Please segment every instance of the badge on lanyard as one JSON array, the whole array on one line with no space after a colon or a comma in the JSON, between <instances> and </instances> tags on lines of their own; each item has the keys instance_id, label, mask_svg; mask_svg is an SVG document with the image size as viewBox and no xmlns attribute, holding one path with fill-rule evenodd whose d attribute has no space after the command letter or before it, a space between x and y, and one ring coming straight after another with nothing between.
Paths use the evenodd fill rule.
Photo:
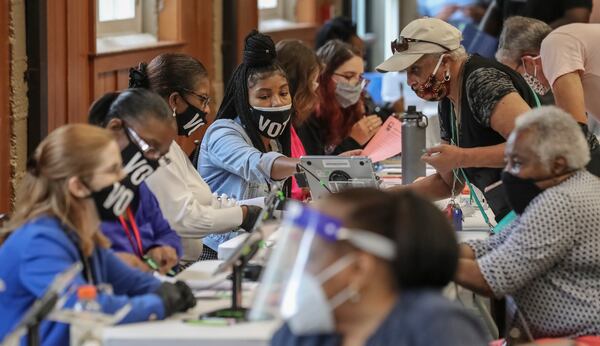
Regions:
<instances>
[{"instance_id":1,"label":"badge on lanyard","mask_svg":"<svg viewBox=\"0 0 600 346\"><path fill-rule=\"evenodd\" d=\"M463 217L463 213L458 203L453 199L451 200L444 210L445 213L455 230L456 231L462 231Z\"/></svg>"}]
</instances>

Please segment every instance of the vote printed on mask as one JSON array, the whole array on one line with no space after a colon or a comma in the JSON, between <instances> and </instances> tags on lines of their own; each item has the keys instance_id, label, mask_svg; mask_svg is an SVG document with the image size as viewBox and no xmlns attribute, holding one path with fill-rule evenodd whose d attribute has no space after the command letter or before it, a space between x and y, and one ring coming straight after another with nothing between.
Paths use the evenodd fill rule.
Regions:
<instances>
[{"instance_id":1,"label":"vote printed on mask","mask_svg":"<svg viewBox=\"0 0 600 346\"><path fill-rule=\"evenodd\" d=\"M130 143L121 153L123 161L123 168L127 176L119 182L98 191L94 191L91 196L93 198L101 220L105 221L116 220L125 213L129 206L134 210L138 208L139 200L138 195L139 185L153 173L159 166L158 161L152 160L145 158L142 151L134 144Z\"/></svg>"},{"instance_id":2,"label":"vote printed on mask","mask_svg":"<svg viewBox=\"0 0 600 346\"><path fill-rule=\"evenodd\" d=\"M291 104L280 107L269 107L265 108L261 107L251 107L252 119L261 135L271 139L275 139L281 136L289 126L292 111Z\"/></svg>"}]
</instances>

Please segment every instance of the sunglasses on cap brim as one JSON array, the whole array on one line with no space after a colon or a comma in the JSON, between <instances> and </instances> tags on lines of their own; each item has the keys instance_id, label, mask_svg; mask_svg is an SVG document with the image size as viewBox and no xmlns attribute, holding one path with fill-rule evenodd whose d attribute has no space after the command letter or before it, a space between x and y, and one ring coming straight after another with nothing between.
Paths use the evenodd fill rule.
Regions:
<instances>
[{"instance_id":1,"label":"sunglasses on cap brim","mask_svg":"<svg viewBox=\"0 0 600 346\"><path fill-rule=\"evenodd\" d=\"M391 42L391 46L392 54L403 52L409 49L409 44L410 42L417 43L421 42L422 43L428 43L436 45L441 47L447 51L448 51L452 50L441 44L434 42L426 40L408 38L401 36L400 38L395 40Z\"/></svg>"}]
</instances>

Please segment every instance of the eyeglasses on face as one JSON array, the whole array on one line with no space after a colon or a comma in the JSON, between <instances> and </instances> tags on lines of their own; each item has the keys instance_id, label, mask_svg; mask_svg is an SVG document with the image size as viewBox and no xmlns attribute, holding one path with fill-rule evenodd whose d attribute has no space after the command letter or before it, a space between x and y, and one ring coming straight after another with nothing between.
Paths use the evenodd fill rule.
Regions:
<instances>
[{"instance_id":1,"label":"eyeglasses on face","mask_svg":"<svg viewBox=\"0 0 600 346\"><path fill-rule=\"evenodd\" d=\"M334 73L332 74L337 76L342 77L354 85L360 85L362 89L363 88L366 88L370 82L370 80L364 78L363 74L356 75L356 74L349 75L351 74L338 73ZM356 81L355 84L351 82Z\"/></svg>"},{"instance_id":2,"label":"eyeglasses on face","mask_svg":"<svg viewBox=\"0 0 600 346\"><path fill-rule=\"evenodd\" d=\"M142 152L145 157L151 160L157 160L161 166L165 166L169 164L171 160L160 152L160 151L149 144L135 131L129 126L125 126L126 131L129 137L133 142Z\"/></svg>"},{"instance_id":3,"label":"eyeglasses on face","mask_svg":"<svg viewBox=\"0 0 600 346\"><path fill-rule=\"evenodd\" d=\"M201 106L203 108L205 108L209 106L211 101L211 98L210 97L198 94L193 91L189 89L183 89L184 92L192 95L196 97L200 100Z\"/></svg>"}]
</instances>

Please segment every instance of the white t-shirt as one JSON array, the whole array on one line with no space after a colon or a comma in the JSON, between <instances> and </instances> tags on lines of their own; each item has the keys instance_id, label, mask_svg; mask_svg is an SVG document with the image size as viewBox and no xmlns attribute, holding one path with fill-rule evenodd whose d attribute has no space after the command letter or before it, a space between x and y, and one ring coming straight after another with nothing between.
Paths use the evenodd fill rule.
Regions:
<instances>
[{"instance_id":1,"label":"white t-shirt","mask_svg":"<svg viewBox=\"0 0 600 346\"><path fill-rule=\"evenodd\" d=\"M562 26L553 31L543 40L540 51L544 73L551 86L561 76L579 70L584 91L585 107L589 115L600 119L600 24L577 23Z\"/></svg>"},{"instance_id":2,"label":"white t-shirt","mask_svg":"<svg viewBox=\"0 0 600 346\"><path fill-rule=\"evenodd\" d=\"M208 234L226 232L236 229L242 223L243 215L241 207L237 206L219 209L211 207L213 196L210 188L189 160L186 154L177 143L173 141L167 156L172 162L165 167L161 167L145 181L158 200L161 210L173 229L183 238L200 238Z\"/></svg>"}]
</instances>

